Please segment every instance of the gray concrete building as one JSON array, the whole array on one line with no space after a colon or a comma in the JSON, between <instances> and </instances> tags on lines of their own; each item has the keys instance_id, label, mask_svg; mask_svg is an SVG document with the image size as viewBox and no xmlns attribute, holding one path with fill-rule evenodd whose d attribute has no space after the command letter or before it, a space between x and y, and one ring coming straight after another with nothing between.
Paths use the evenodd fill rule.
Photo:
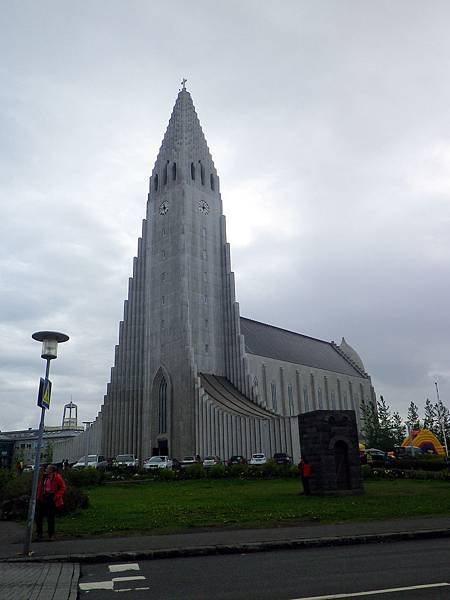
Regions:
<instances>
[{"instance_id":1,"label":"gray concrete building","mask_svg":"<svg viewBox=\"0 0 450 600\"><path fill-rule=\"evenodd\" d=\"M150 178L146 215L125 303L111 375L99 416L90 429L89 452L112 456L122 453L132 453L142 459L157 453L179 457L190 454L218 454L222 459L238 453L248 457L259 450L269 456L284 450L297 459L300 453L298 414L317 409L354 409L360 426L359 406L362 401L374 402L374 391L359 355L344 341L337 345L241 317L236 297L218 175L189 92L183 87L179 93ZM66 458L76 459L85 442L83 433L77 440L78 450L67 444L56 451Z\"/></svg>"}]
</instances>

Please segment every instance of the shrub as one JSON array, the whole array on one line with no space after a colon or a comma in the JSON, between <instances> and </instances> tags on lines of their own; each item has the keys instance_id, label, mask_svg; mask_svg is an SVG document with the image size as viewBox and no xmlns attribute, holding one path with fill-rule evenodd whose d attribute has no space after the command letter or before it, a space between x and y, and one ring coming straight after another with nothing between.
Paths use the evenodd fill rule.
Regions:
<instances>
[{"instance_id":1,"label":"shrub","mask_svg":"<svg viewBox=\"0 0 450 600\"><path fill-rule=\"evenodd\" d=\"M183 471L183 477L186 479L200 479L205 477L206 475L205 470L201 464L195 464L185 468Z\"/></svg>"},{"instance_id":2,"label":"shrub","mask_svg":"<svg viewBox=\"0 0 450 600\"><path fill-rule=\"evenodd\" d=\"M98 485L104 482L105 476L103 471L90 467L83 468L71 469L64 470L62 474L67 484L72 486L79 487Z\"/></svg>"},{"instance_id":3,"label":"shrub","mask_svg":"<svg viewBox=\"0 0 450 600\"><path fill-rule=\"evenodd\" d=\"M271 459L265 463L265 464L260 467L262 472L262 476L266 478L273 478L280 475L280 466L275 463L276 462Z\"/></svg>"},{"instance_id":4,"label":"shrub","mask_svg":"<svg viewBox=\"0 0 450 600\"><path fill-rule=\"evenodd\" d=\"M217 464L212 466L207 469L207 477L209 478L218 479L226 477L226 469L224 465L220 464Z\"/></svg>"},{"instance_id":5,"label":"shrub","mask_svg":"<svg viewBox=\"0 0 450 600\"><path fill-rule=\"evenodd\" d=\"M228 475L233 478L236 478L245 479L248 474L249 467L247 465L243 464L232 464L228 469Z\"/></svg>"},{"instance_id":6,"label":"shrub","mask_svg":"<svg viewBox=\"0 0 450 600\"><path fill-rule=\"evenodd\" d=\"M89 497L86 492L78 488L68 485L65 492L64 497L64 504L60 511L60 514L68 514L74 512L79 509L86 509L89 505Z\"/></svg>"},{"instance_id":7,"label":"shrub","mask_svg":"<svg viewBox=\"0 0 450 600\"><path fill-rule=\"evenodd\" d=\"M176 472L171 469L163 468L165 469L158 469L160 468L156 469L152 472L152 478L158 480L167 481L171 481L175 479L176 479Z\"/></svg>"},{"instance_id":8,"label":"shrub","mask_svg":"<svg viewBox=\"0 0 450 600\"><path fill-rule=\"evenodd\" d=\"M7 486L9 482L13 477L13 473L11 470L7 469L0 469L0 502L5 499L6 495L5 496Z\"/></svg>"}]
</instances>

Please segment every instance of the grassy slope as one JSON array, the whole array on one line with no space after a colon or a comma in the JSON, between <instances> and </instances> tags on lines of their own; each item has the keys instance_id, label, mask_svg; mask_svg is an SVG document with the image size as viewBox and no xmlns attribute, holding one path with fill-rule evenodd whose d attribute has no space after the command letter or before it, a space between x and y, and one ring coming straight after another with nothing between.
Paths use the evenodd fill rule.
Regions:
<instances>
[{"instance_id":1,"label":"grassy slope","mask_svg":"<svg viewBox=\"0 0 450 600\"><path fill-rule=\"evenodd\" d=\"M386 481L370 481L365 484L366 493L362 496L338 497L309 497L299 496L300 484L295 479L255 481L221 480L166 482L152 482L141 485L108 485L91 488L89 494L91 503L90 508L73 515L58 519L58 531L71 536L114 535L149 531L161 533L197 527L232 527L267 526L279 524L293 524L306 521L329 522L439 515L450 515L450 487L447 482L402 480Z\"/></svg>"}]
</instances>

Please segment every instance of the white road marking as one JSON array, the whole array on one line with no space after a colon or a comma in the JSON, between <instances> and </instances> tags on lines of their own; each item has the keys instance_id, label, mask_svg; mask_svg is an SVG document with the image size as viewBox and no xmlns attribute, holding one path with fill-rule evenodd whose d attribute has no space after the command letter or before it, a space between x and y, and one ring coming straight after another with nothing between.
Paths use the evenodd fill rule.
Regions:
<instances>
[{"instance_id":1,"label":"white road marking","mask_svg":"<svg viewBox=\"0 0 450 600\"><path fill-rule=\"evenodd\" d=\"M139 572L140 568L138 563L127 563L125 564L119 564L109 565L109 568L108 566L110 572L121 572L129 570L135 570Z\"/></svg>"},{"instance_id":2,"label":"white road marking","mask_svg":"<svg viewBox=\"0 0 450 600\"><path fill-rule=\"evenodd\" d=\"M361 596L366 596L378 594L392 593L397 592L421 589L437 588L438 587L450 586L450 583L444 582L442 583L428 584L405 587L393 588L388 588L384 589L374 590L363 592L358 592L346 594L340 594L319 596L298 598L292 600L332 600L346 598L351 598Z\"/></svg>"},{"instance_id":3,"label":"white road marking","mask_svg":"<svg viewBox=\"0 0 450 600\"><path fill-rule=\"evenodd\" d=\"M97 582L81 583L79 585L80 590L85 591L90 591L96 589L104 589L113 590L113 581L101 581Z\"/></svg>"},{"instance_id":4,"label":"white road marking","mask_svg":"<svg viewBox=\"0 0 450 600\"><path fill-rule=\"evenodd\" d=\"M146 579L145 576L130 576L126 577L113 577L112 580L113 583L118 582L132 581L139 580L144 580Z\"/></svg>"},{"instance_id":5,"label":"white road marking","mask_svg":"<svg viewBox=\"0 0 450 600\"><path fill-rule=\"evenodd\" d=\"M116 590L112 590L119 593L120 592L126 592L133 591L133 588L123 588L125 589Z\"/></svg>"}]
</instances>

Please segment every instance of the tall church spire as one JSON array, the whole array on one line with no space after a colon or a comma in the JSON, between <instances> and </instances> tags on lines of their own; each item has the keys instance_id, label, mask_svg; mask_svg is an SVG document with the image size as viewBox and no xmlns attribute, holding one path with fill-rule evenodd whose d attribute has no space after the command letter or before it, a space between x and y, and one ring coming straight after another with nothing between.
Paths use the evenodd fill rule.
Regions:
<instances>
[{"instance_id":1,"label":"tall church spire","mask_svg":"<svg viewBox=\"0 0 450 600\"><path fill-rule=\"evenodd\" d=\"M190 94L184 87L179 91L152 173L150 191L159 191L160 186L171 179L175 179L179 182L204 183L205 172L210 173L217 179L217 172ZM163 181L159 180L162 175ZM172 176L176 173L176 177Z\"/></svg>"}]
</instances>

